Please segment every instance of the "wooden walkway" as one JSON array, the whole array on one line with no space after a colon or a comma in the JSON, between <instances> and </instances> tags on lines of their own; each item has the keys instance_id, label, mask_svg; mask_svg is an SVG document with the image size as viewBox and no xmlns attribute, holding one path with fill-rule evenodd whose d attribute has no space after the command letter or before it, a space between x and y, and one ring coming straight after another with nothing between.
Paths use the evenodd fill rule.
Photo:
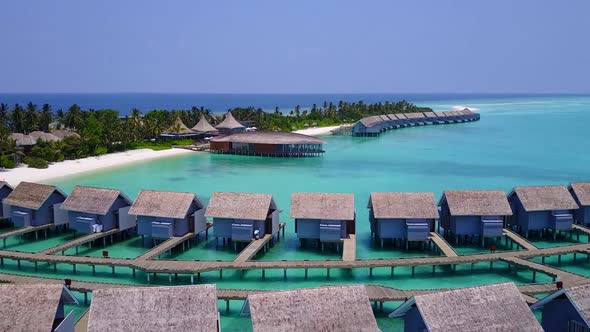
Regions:
<instances>
[{"instance_id":1,"label":"wooden walkway","mask_svg":"<svg viewBox=\"0 0 590 332\"><path fill-rule=\"evenodd\" d=\"M533 244L526 239L522 237L518 234L508 229L504 228L503 231L503 235L507 237L520 246L526 250L537 250L538 248Z\"/></svg>"},{"instance_id":2,"label":"wooden walkway","mask_svg":"<svg viewBox=\"0 0 590 332\"><path fill-rule=\"evenodd\" d=\"M581 225L575 224L574 225L573 223L572 228L577 231L585 234L590 236L590 228L585 227Z\"/></svg>"},{"instance_id":3,"label":"wooden walkway","mask_svg":"<svg viewBox=\"0 0 590 332\"><path fill-rule=\"evenodd\" d=\"M569 287L589 283L590 281L589 279L583 276L572 273L552 267L547 265L536 263L532 261L526 260L516 257L507 257L500 260L511 264L516 266L525 268L529 270L540 272L553 277L562 281ZM533 275L533 279L535 278Z\"/></svg>"},{"instance_id":4,"label":"wooden walkway","mask_svg":"<svg viewBox=\"0 0 590 332\"><path fill-rule=\"evenodd\" d=\"M452 246L441 236L436 232L430 232L430 236L429 237L432 242L433 243L438 247L445 257L455 257L459 256L458 254Z\"/></svg>"},{"instance_id":5,"label":"wooden walkway","mask_svg":"<svg viewBox=\"0 0 590 332\"><path fill-rule=\"evenodd\" d=\"M255 257L258 252L266 245L271 241L274 235L272 234L266 234L263 238L256 240L252 240L240 253L234 260L235 263L245 262Z\"/></svg>"},{"instance_id":6,"label":"wooden walkway","mask_svg":"<svg viewBox=\"0 0 590 332\"><path fill-rule=\"evenodd\" d=\"M349 234L349 238L343 239L343 243L342 258L343 261L351 262L356 260L356 235L354 234Z\"/></svg>"},{"instance_id":7,"label":"wooden walkway","mask_svg":"<svg viewBox=\"0 0 590 332\"><path fill-rule=\"evenodd\" d=\"M180 237L173 237L168 239L146 252L140 256L136 258L136 261L148 260L153 258L157 256L166 251L170 250L180 244L190 239L196 235L190 232Z\"/></svg>"},{"instance_id":8,"label":"wooden walkway","mask_svg":"<svg viewBox=\"0 0 590 332\"><path fill-rule=\"evenodd\" d=\"M105 238L111 235L115 234L119 232L118 228L104 232L96 233L91 233L74 239L65 243L39 252L39 254L47 254L45 255L53 254L61 251L63 255L65 251L73 247L77 247L86 243L89 243L96 240L101 238Z\"/></svg>"},{"instance_id":9,"label":"wooden walkway","mask_svg":"<svg viewBox=\"0 0 590 332\"><path fill-rule=\"evenodd\" d=\"M88 324L89 309L87 309L82 316L78 320L75 324L75 328L74 332L87 332Z\"/></svg>"},{"instance_id":10,"label":"wooden walkway","mask_svg":"<svg viewBox=\"0 0 590 332\"><path fill-rule=\"evenodd\" d=\"M10 237L27 234L27 233L36 232L42 230L46 230L52 227L54 227L54 224L45 224L47 225L35 226L31 226L19 228L14 230L2 233L0 233L0 237L3 241L3 247L6 248L6 239Z\"/></svg>"}]
</instances>

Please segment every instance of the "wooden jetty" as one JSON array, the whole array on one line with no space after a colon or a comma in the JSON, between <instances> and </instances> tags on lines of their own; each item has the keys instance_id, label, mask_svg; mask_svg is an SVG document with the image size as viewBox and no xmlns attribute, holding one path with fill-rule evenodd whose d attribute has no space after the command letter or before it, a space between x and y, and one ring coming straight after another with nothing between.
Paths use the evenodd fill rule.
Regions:
<instances>
[{"instance_id":1,"label":"wooden jetty","mask_svg":"<svg viewBox=\"0 0 590 332\"><path fill-rule=\"evenodd\" d=\"M430 236L429 237L433 244L437 246L443 255L447 257L455 257L459 256L455 249L439 234L435 232L430 232Z\"/></svg>"},{"instance_id":2,"label":"wooden jetty","mask_svg":"<svg viewBox=\"0 0 590 332\"><path fill-rule=\"evenodd\" d=\"M66 250L71 248L76 247L76 254L78 254L78 247L84 244L88 243L90 248L93 241L103 238L103 246L107 245L106 244L106 237L110 236L119 232L119 228L116 228L105 232L93 233L82 236L74 239L65 243L39 252L39 254L47 254L45 255L53 254L60 251L63 255Z\"/></svg>"},{"instance_id":3,"label":"wooden jetty","mask_svg":"<svg viewBox=\"0 0 590 332\"><path fill-rule=\"evenodd\" d=\"M266 234L260 239L256 240L252 240L240 253L234 260L235 263L245 262L255 257L256 255L263 247L266 248L266 245L269 244L274 235L270 234Z\"/></svg>"},{"instance_id":4,"label":"wooden jetty","mask_svg":"<svg viewBox=\"0 0 590 332\"><path fill-rule=\"evenodd\" d=\"M503 235L515 243L516 243L521 247L526 250L537 250L538 248L533 244L526 239L522 237L516 233L508 229L504 228L503 231Z\"/></svg>"},{"instance_id":5,"label":"wooden jetty","mask_svg":"<svg viewBox=\"0 0 590 332\"><path fill-rule=\"evenodd\" d=\"M56 225L50 224L44 224L46 225L36 226L31 226L19 228L14 230L3 233L0 234L0 239L4 240L3 241L3 248L6 248L6 239L10 237L17 236L21 236L25 234L35 232L36 237L38 237L38 231L44 230L45 232L45 237L47 237L47 230L50 228L54 227Z\"/></svg>"},{"instance_id":6,"label":"wooden jetty","mask_svg":"<svg viewBox=\"0 0 590 332\"><path fill-rule=\"evenodd\" d=\"M75 324L74 329L75 327L75 332L87 332L88 323L89 309L87 309L84 313L78 320Z\"/></svg>"},{"instance_id":7,"label":"wooden jetty","mask_svg":"<svg viewBox=\"0 0 590 332\"><path fill-rule=\"evenodd\" d=\"M349 238L347 238L343 239L342 261L343 260L348 262L357 260L356 259L356 235L354 234L349 234Z\"/></svg>"},{"instance_id":8,"label":"wooden jetty","mask_svg":"<svg viewBox=\"0 0 590 332\"><path fill-rule=\"evenodd\" d=\"M551 267L547 265L536 263L532 261L523 259L516 257L504 257L506 258L501 258L501 260L515 266L525 268L533 271L533 282L535 282L535 278L536 272L540 272L547 275L552 276L554 280L557 279L564 282L568 287L588 283L589 279L583 276L579 275L555 268Z\"/></svg>"},{"instance_id":9,"label":"wooden jetty","mask_svg":"<svg viewBox=\"0 0 590 332\"><path fill-rule=\"evenodd\" d=\"M172 237L168 239L146 252L140 256L136 258L137 261L148 260L160 255L164 252L170 250L178 245L183 244L188 240L195 236L195 233L190 232L180 237Z\"/></svg>"}]
</instances>

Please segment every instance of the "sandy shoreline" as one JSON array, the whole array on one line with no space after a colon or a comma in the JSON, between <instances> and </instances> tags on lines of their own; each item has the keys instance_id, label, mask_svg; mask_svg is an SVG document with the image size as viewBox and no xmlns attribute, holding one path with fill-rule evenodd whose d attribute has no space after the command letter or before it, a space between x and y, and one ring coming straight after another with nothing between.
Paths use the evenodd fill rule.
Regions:
<instances>
[{"instance_id":1,"label":"sandy shoreline","mask_svg":"<svg viewBox=\"0 0 590 332\"><path fill-rule=\"evenodd\" d=\"M131 163L166 157L191 153L198 153L189 150L181 149L172 149L157 151L149 149L141 149L109 154L96 157L91 157L74 160L68 160L52 164L46 169L37 169L25 167L20 167L0 172L0 180L5 181L14 186L22 181L41 182L56 178L70 176L102 169L130 164Z\"/></svg>"},{"instance_id":2,"label":"sandy shoreline","mask_svg":"<svg viewBox=\"0 0 590 332\"><path fill-rule=\"evenodd\" d=\"M313 136L330 134L331 131L340 127L340 125L336 126L322 127L311 128L294 131L293 132L295 133L309 135Z\"/></svg>"}]
</instances>

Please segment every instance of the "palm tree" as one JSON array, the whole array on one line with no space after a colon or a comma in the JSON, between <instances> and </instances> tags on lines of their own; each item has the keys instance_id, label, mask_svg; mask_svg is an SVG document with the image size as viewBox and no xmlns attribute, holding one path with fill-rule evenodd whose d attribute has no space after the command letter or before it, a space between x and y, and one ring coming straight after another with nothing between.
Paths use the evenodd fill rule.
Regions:
<instances>
[{"instance_id":1,"label":"palm tree","mask_svg":"<svg viewBox=\"0 0 590 332\"><path fill-rule=\"evenodd\" d=\"M11 115L12 119L12 128L13 132L19 133L23 133L24 131L24 111L20 105L19 104L15 104Z\"/></svg>"},{"instance_id":2,"label":"palm tree","mask_svg":"<svg viewBox=\"0 0 590 332\"><path fill-rule=\"evenodd\" d=\"M73 104L64 115L64 125L69 128L75 131L79 131L83 128L84 122L84 116L82 110L77 104Z\"/></svg>"},{"instance_id":3,"label":"palm tree","mask_svg":"<svg viewBox=\"0 0 590 332\"><path fill-rule=\"evenodd\" d=\"M39 126L42 131L49 132L49 127L52 121L53 115L49 104L43 104L41 113L39 117Z\"/></svg>"},{"instance_id":4,"label":"palm tree","mask_svg":"<svg viewBox=\"0 0 590 332\"><path fill-rule=\"evenodd\" d=\"M23 133L27 134L38 129L38 113L37 106L31 102L29 102L26 107L26 108L23 121Z\"/></svg>"}]
</instances>

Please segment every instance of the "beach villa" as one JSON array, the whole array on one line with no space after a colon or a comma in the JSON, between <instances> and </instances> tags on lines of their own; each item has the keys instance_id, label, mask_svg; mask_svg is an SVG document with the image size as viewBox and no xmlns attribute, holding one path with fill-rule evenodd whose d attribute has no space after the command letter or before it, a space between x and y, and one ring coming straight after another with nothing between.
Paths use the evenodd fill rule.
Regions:
<instances>
[{"instance_id":1,"label":"beach villa","mask_svg":"<svg viewBox=\"0 0 590 332\"><path fill-rule=\"evenodd\" d=\"M246 129L246 127L239 123L233 116L231 112L228 112L224 120L219 124L215 127L219 132L221 134L230 134L244 132Z\"/></svg>"},{"instance_id":2,"label":"beach villa","mask_svg":"<svg viewBox=\"0 0 590 332\"><path fill-rule=\"evenodd\" d=\"M579 208L576 202L568 190L565 186L532 186L530 187L517 187L509 194L508 199L514 213L509 223L513 226L518 227L520 233L528 237L531 230L552 230L554 239L558 231L565 230L571 230L573 222L573 212Z\"/></svg>"},{"instance_id":3,"label":"beach villa","mask_svg":"<svg viewBox=\"0 0 590 332\"><path fill-rule=\"evenodd\" d=\"M562 288L538 301L531 306L531 309L541 311L541 325L546 332L579 331L583 332L590 331L590 285L585 285L567 288Z\"/></svg>"},{"instance_id":4,"label":"beach villa","mask_svg":"<svg viewBox=\"0 0 590 332\"><path fill-rule=\"evenodd\" d=\"M3 181L0 181L0 202L4 200L14 189L14 188L7 183ZM10 218L10 211L7 211L7 213L4 212L4 208L0 210L0 219L9 218Z\"/></svg>"},{"instance_id":5,"label":"beach villa","mask_svg":"<svg viewBox=\"0 0 590 332\"><path fill-rule=\"evenodd\" d=\"M402 304L389 315L389 317L404 317L404 331L408 332L423 331L456 331L469 332L492 331L515 331L524 332L543 331L515 284L511 283L489 285L466 288L414 296Z\"/></svg>"},{"instance_id":6,"label":"beach villa","mask_svg":"<svg viewBox=\"0 0 590 332\"><path fill-rule=\"evenodd\" d=\"M205 216L213 218L214 228L214 235L216 239L222 238L224 243L227 238L234 242L249 242L258 237L261 238L268 234L276 234L279 230L279 211L271 194L247 193L221 192L214 192L212 195L206 210Z\"/></svg>"},{"instance_id":7,"label":"beach villa","mask_svg":"<svg viewBox=\"0 0 590 332\"><path fill-rule=\"evenodd\" d=\"M75 328L75 317L73 311L66 314L64 305L69 304L78 304L78 302L72 293L62 284L45 283L43 284L0 284L0 331L40 331L63 332L74 332Z\"/></svg>"},{"instance_id":8,"label":"beach villa","mask_svg":"<svg viewBox=\"0 0 590 332\"><path fill-rule=\"evenodd\" d=\"M385 239L400 240L405 242L408 249L408 242L425 242L429 241L429 233L434 230L434 222L439 216L433 193L407 193L393 192L379 193L375 192L370 194L368 206L369 210L369 217L371 228L371 235L380 240L382 248Z\"/></svg>"},{"instance_id":9,"label":"beach villa","mask_svg":"<svg viewBox=\"0 0 590 332\"><path fill-rule=\"evenodd\" d=\"M590 225L590 182L578 182L574 183L571 183L568 189L572 195L579 207L579 208L574 211L574 222L581 225L586 226Z\"/></svg>"},{"instance_id":10,"label":"beach villa","mask_svg":"<svg viewBox=\"0 0 590 332\"><path fill-rule=\"evenodd\" d=\"M213 127L206 119L204 115L201 115L201 116L198 122L191 130L197 134L198 136L203 137L207 135L214 135L218 133L218 130Z\"/></svg>"},{"instance_id":11,"label":"beach villa","mask_svg":"<svg viewBox=\"0 0 590 332\"><path fill-rule=\"evenodd\" d=\"M504 191L484 190L445 190L439 202L440 210L440 221L439 226L444 228L445 237L454 236L455 243L459 242L460 237L478 237L483 247L485 238L499 238L503 235L503 231L506 217L512 215L512 211L507 199Z\"/></svg>"},{"instance_id":12,"label":"beach villa","mask_svg":"<svg viewBox=\"0 0 590 332\"><path fill-rule=\"evenodd\" d=\"M220 332L220 325L216 289L216 285L204 284L206 285L155 287L105 288L92 291L92 300L88 315L88 332L164 331L193 332L191 331L214 332Z\"/></svg>"},{"instance_id":13,"label":"beach villa","mask_svg":"<svg viewBox=\"0 0 590 332\"><path fill-rule=\"evenodd\" d=\"M295 230L300 240L316 240L322 243L327 242L340 243L342 239L348 238L349 234L355 234L355 215L354 198L353 194L329 193L292 193L290 216L295 219Z\"/></svg>"},{"instance_id":14,"label":"beach villa","mask_svg":"<svg viewBox=\"0 0 590 332\"><path fill-rule=\"evenodd\" d=\"M60 211L60 207L62 203L66 198L66 194L64 193L55 186L28 182L21 182L3 201L3 212L5 216L10 216L12 223L17 227L39 226L47 224L53 224L57 225L66 224L67 220Z\"/></svg>"},{"instance_id":15,"label":"beach villa","mask_svg":"<svg viewBox=\"0 0 590 332\"><path fill-rule=\"evenodd\" d=\"M352 285L348 286L333 286L283 291L265 292L249 295L247 302L244 306L243 311L250 314L254 332L320 331L333 332L380 331L372 310L367 292L364 285Z\"/></svg>"},{"instance_id":16,"label":"beach villa","mask_svg":"<svg viewBox=\"0 0 590 332\"><path fill-rule=\"evenodd\" d=\"M61 206L62 210L67 211L70 228L79 233L85 234L98 232L109 231L113 229L118 229L121 231L135 227L135 218L129 215L129 210L132 203L128 197L119 190L81 186L76 186Z\"/></svg>"},{"instance_id":17,"label":"beach villa","mask_svg":"<svg viewBox=\"0 0 590 332\"><path fill-rule=\"evenodd\" d=\"M207 229L207 223L204 214L204 206L194 193L147 190L141 190L137 198L130 209L129 213L137 217L137 231L143 238L148 237L155 239L168 239L172 237L176 237L183 236L189 232L193 232L197 234Z\"/></svg>"}]
</instances>

